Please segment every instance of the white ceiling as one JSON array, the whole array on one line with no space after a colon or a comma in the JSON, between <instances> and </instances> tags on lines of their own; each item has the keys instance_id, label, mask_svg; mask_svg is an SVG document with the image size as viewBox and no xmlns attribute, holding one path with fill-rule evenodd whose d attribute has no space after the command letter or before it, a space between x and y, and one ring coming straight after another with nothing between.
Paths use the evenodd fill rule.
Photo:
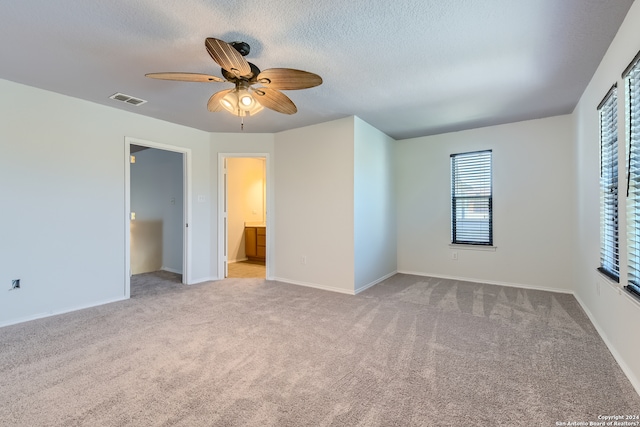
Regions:
<instances>
[{"instance_id":1,"label":"white ceiling","mask_svg":"<svg viewBox=\"0 0 640 427\"><path fill-rule=\"evenodd\" d=\"M144 73L176 71L222 75L204 48L205 37L215 37L227 41L246 41L252 48L246 59L263 69L286 66L314 72L323 77L323 85L305 90L284 92L298 105L298 113L290 116L267 110L245 120L245 132L275 132L355 115L398 140L406 138L571 113L634 0L283 0L255 1L246 0L7 0L0 3L0 78L33 86L211 132L240 132L240 119L226 112L208 113L206 103L212 93L232 86L228 83L192 83L145 79ZM107 98L118 91L149 101L138 108Z\"/></svg>"}]
</instances>

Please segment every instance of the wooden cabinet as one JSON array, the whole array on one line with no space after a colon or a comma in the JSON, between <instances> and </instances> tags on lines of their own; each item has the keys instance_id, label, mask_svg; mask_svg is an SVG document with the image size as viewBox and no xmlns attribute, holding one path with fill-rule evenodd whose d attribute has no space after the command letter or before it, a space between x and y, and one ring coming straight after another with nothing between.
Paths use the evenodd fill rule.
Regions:
<instances>
[{"instance_id":1,"label":"wooden cabinet","mask_svg":"<svg viewBox=\"0 0 640 427\"><path fill-rule=\"evenodd\" d=\"M245 227L245 252L248 259L254 261L265 261L266 257L266 227L262 226L256 227Z\"/></svg>"}]
</instances>

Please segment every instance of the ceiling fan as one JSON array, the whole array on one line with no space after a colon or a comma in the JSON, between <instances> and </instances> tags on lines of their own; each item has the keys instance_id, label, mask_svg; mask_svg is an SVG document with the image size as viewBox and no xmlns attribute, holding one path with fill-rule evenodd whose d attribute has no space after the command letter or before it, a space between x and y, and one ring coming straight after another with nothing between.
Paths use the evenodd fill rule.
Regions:
<instances>
[{"instance_id":1,"label":"ceiling fan","mask_svg":"<svg viewBox=\"0 0 640 427\"><path fill-rule=\"evenodd\" d=\"M243 58L250 52L250 46L244 42L234 42L228 43L215 38L206 38L205 43L206 50L215 62L220 65L223 78L206 74L175 72L149 73L147 77L157 79L194 82L227 82L235 84L234 88L220 91L213 94L208 101L207 107L209 111L214 112L226 110L235 115L241 117L254 115L266 107L280 113L287 114L294 114L298 111L296 105L280 90L294 90L310 88L322 84L322 78L316 74L301 70L286 68L274 68L261 71L258 67Z\"/></svg>"}]
</instances>

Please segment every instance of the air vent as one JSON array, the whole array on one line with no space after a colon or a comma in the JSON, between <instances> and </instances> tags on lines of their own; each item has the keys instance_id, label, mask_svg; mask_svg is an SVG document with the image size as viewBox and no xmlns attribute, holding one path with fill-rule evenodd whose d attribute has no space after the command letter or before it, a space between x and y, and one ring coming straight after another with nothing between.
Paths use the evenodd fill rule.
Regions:
<instances>
[{"instance_id":1,"label":"air vent","mask_svg":"<svg viewBox=\"0 0 640 427\"><path fill-rule=\"evenodd\" d=\"M124 94L120 93L116 93L109 98L127 103L131 105L138 106L147 102L147 101Z\"/></svg>"}]
</instances>

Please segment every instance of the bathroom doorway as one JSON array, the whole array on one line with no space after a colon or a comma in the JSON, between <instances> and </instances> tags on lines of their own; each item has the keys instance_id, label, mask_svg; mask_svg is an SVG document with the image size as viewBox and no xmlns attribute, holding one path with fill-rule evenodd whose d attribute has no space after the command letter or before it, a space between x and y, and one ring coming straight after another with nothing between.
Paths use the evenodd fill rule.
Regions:
<instances>
[{"instance_id":1,"label":"bathroom doorway","mask_svg":"<svg viewBox=\"0 0 640 427\"><path fill-rule=\"evenodd\" d=\"M221 238L219 268L221 278L268 278L269 262L269 242L271 241L268 224L270 219L267 214L269 188L268 171L268 154L220 154L219 230Z\"/></svg>"}]
</instances>

